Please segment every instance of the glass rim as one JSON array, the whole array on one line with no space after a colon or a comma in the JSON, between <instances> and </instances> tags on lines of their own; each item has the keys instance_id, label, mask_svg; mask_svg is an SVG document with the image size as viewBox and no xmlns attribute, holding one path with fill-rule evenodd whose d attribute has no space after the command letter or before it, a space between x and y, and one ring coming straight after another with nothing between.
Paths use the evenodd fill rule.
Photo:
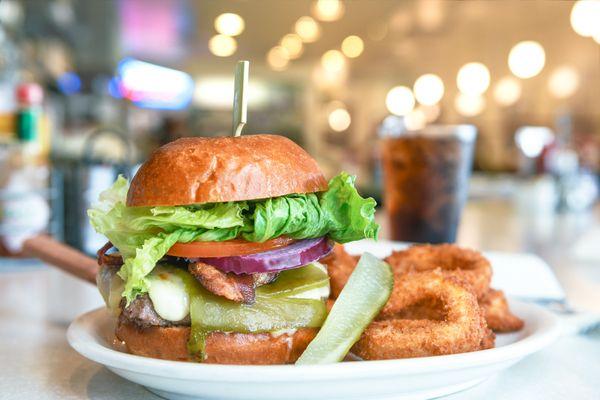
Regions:
<instances>
[{"instance_id":1,"label":"glass rim","mask_svg":"<svg viewBox=\"0 0 600 400\"><path fill-rule=\"evenodd\" d=\"M477 135L477 126L470 124L431 124L417 130L408 130L397 135L385 137L385 139L400 139L404 137L418 136L435 137L439 137L456 136L460 141L470 142L474 141Z\"/></svg>"}]
</instances>

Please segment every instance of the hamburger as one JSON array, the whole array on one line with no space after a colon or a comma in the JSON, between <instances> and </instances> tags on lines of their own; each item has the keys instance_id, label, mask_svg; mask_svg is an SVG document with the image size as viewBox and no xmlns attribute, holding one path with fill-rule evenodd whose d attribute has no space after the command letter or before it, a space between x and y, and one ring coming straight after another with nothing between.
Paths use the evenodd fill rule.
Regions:
<instances>
[{"instance_id":1,"label":"hamburger","mask_svg":"<svg viewBox=\"0 0 600 400\"><path fill-rule=\"evenodd\" d=\"M108 307L117 317L116 336L132 354L163 359L226 364L281 364L295 362L321 327L327 315L326 299L329 295L329 280L325 266L319 262L337 244L377 236L378 226L374 221L375 200L360 196L354 186L354 177L342 172L328 182L313 158L291 140L277 135L252 135L243 137L183 138L155 150L129 182L120 176L112 187L103 192L88 212L92 226L110 241L97 253L100 270L96 281Z\"/></svg>"}]
</instances>

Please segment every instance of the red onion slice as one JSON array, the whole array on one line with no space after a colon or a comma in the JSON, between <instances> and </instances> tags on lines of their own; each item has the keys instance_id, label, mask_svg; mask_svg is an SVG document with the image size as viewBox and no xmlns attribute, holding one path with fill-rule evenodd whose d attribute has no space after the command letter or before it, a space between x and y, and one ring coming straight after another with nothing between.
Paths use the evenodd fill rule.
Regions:
<instances>
[{"instance_id":1,"label":"red onion slice","mask_svg":"<svg viewBox=\"0 0 600 400\"><path fill-rule=\"evenodd\" d=\"M328 254L333 248L333 243L325 237L300 240L288 246L259 253L246 255L227 257L197 258L196 260L212 265L224 272L231 272L237 274L248 274L269 272L273 272L296 268L317 260Z\"/></svg>"}]
</instances>

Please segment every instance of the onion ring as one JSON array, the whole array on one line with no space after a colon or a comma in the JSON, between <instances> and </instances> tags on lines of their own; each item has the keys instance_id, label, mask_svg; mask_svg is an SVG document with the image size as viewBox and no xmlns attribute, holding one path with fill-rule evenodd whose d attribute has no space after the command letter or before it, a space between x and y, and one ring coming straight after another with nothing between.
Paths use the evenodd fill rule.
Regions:
<instances>
[{"instance_id":1,"label":"onion ring","mask_svg":"<svg viewBox=\"0 0 600 400\"><path fill-rule=\"evenodd\" d=\"M496 332L506 333L520 330L524 325L524 321L513 314L510 310L505 296L503 292L499 290L490 289L479 303L487 322L489 328Z\"/></svg>"},{"instance_id":2,"label":"onion ring","mask_svg":"<svg viewBox=\"0 0 600 400\"><path fill-rule=\"evenodd\" d=\"M354 270L358 262L358 257L348 254L345 250L343 245L336 243L331 253L319 261L326 265L330 281L330 299L336 299Z\"/></svg>"},{"instance_id":3,"label":"onion ring","mask_svg":"<svg viewBox=\"0 0 600 400\"><path fill-rule=\"evenodd\" d=\"M389 263L393 270L395 275L401 275L410 271L425 271L437 268L447 271L450 275L455 276L469 284L478 299L482 299L484 295L488 292L492 274L492 270L489 261L478 252L470 249L464 249L454 245L448 244L441 245L419 245L413 246L405 250L391 253L392 254L384 260Z\"/></svg>"},{"instance_id":4,"label":"onion ring","mask_svg":"<svg viewBox=\"0 0 600 400\"><path fill-rule=\"evenodd\" d=\"M389 301L376 321L371 323L354 346L352 352L363 359L388 359L431 356L475 351L493 345L493 340L474 295L465 285L456 278L446 274L440 269L421 272L408 272L396 278L393 291ZM423 319L413 320L396 318L395 314L403 309L425 299L438 299L443 303L445 312L443 320L431 320Z\"/></svg>"}]
</instances>

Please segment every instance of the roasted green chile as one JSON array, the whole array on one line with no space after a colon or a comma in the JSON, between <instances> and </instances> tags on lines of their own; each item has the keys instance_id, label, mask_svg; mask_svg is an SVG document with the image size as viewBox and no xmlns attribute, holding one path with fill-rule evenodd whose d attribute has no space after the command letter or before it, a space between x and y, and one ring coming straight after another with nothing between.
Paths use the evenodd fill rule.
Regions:
<instances>
[{"instance_id":1,"label":"roasted green chile","mask_svg":"<svg viewBox=\"0 0 600 400\"><path fill-rule=\"evenodd\" d=\"M161 265L161 270L174 274L181 278L190 297L191 336L188 345L191 354L201 361L204 353L206 335L213 331L249 333L270 332L308 327L317 328L321 326L327 315L326 305L324 299L308 299L292 297L317 288L328 286L327 274L315 264L285 272L282 282L266 285L256 289L256 302L251 305L234 302L213 294L205 289L201 284L186 271L176 267Z\"/></svg>"}]
</instances>

